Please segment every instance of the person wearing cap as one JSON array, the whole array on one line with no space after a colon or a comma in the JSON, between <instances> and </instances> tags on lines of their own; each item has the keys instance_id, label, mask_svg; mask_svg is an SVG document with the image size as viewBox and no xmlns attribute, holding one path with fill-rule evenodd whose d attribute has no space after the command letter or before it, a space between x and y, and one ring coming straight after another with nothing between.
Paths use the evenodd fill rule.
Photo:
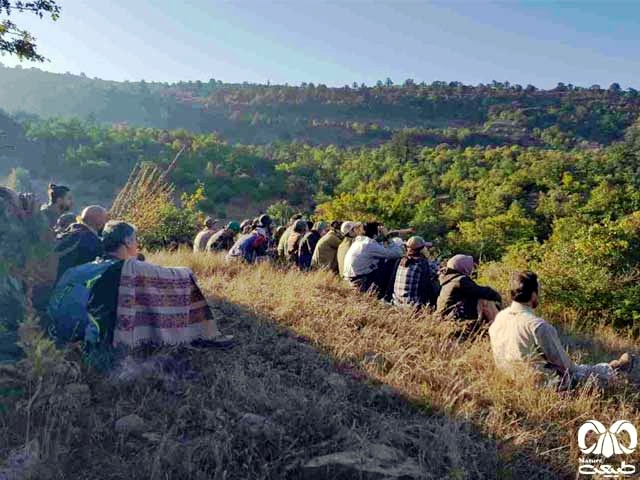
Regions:
<instances>
[{"instance_id":1,"label":"person wearing cap","mask_svg":"<svg viewBox=\"0 0 640 480\"><path fill-rule=\"evenodd\" d=\"M336 260L338 265L338 273L341 278L344 278L344 260L347 253L353 242L360 232L362 226L360 222L346 221L341 225L340 229L343 239L337 250Z\"/></svg>"},{"instance_id":2,"label":"person wearing cap","mask_svg":"<svg viewBox=\"0 0 640 480\"><path fill-rule=\"evenodd\" d=\"M489 336L494 360L498 368L508 373L517 373L519 368L527 366L542 375L538 379L542 385L556 386L561 389L568 388L590 378L594 378L605 383L615 377L620 372L632 370L635 358L630 353L623 353L619 358L608 363L591 364L575 364L568 356L555 327L536 315L535 311L538 306L539 283L537 275L532 272L517 272L510 278L510 294L512 301L511 305L497 314L495 320L489 328Z\"/></svg>"},{"instance_id":3,"label":"person wearing cap","mask_svg":"<svg viewBox=\"0 0 640 480\"><path fill-rule=\"evenodd\" d=\"M433 283L433 273L429 261L424 255L424 250L431 247L432 243L426 242L421 236L412 236L406 243L406 253L403 258L399 260L396 270L393 283L393 304L400 306L407 306L421 308L428 305L435 306L438 290Z\"/></svg>"},{"instance_id":4,"label":"person wearing cap","mask_svg":"<svg viewBox=\"0 0 640 480\"><path fill-rule=\"evenodd\" d=\"M205 249L206 252L221 251L227 251L232 248L237 235L240 231L240 223L236 221L230 221L224 228L213 234L206 244Z\"/></svg>"},{"instance_id":5,"label":"person wearing cap","mask_svg":"<svg viewBox=\"0 0 640 480\"><path fill-rule=\"evenodd\" d=\"M498 306L501 302L501 295L490 287L479 286L471 277L475 269L475 265L473 257L467 255L457 254L447 262L446 268L440 275L441 290L437 302L436 315L442 319L452 320L465 322L471 330L492 322L495 318L499 310Z\"/></svg>"},{"instance_id":6,"label":"person wearing cap","mask_svg":"<svg viewBox=\"0 0 640 480\"><path fill-rule=\"evenodd\" d=\"M327 232L329 227L327 223L323 221L319 221L314 224L310 231L309 231L302 237L299 248L298 257L299 267L303 270L310 270L312 259L318 243Z\"/></svg>"},{"instance_id":7,"label":"person wearing cap","mask_svg":"<svg viewBox=\"0 0 640 480\"><path fill-rule=\"evenodd\" d=\"M193 249L194 253L202 252L206 251L206 247L208 242L213 235L219 230L214 227L219 221L211 217L206 217L204 224L204 229L199 232L196 236L193 243Z\"/></svg>"},{"instance_id":8,"label":"person wearing cap","mask_svg":"<svg viewBox=\"0 0 640 480\"><path fill-rule=\"evenodd\" d=\"M57 280L70 268L94 261L99 256L103 254L103 249L100 236L105 225L108 217L106 209L97 205L93 205L86 208L82 211L78 222L74 223L60 236L57 244L55 250L59 257L57 276Z\"/></svg>"},{"instance_id":9,"label":"person wearing cap","mask_svg":"<svg viewBox=\"0 0 640 480\"><path fill-rule=\"evenodd\" d=\"M312 257L311 266L314 268L326 269L338 274L338 262L337 257L338 249L344 237L341 231L342 222L338 221L335 221L331 223L328 231L318 242Z\"/></svg>"},{"instance_id":10,"label":"person wearing cap","mask_svg":"<svg viewBox=\"0 0 640 480\"><path fill-rule=\"evenodd\" d=\"M292 232L288 239L287 246L287 262L292 265L299 265L299 250L302 239L307 232L308 228L307 220L299 219L294 223Z\"/></svg>"},{"instance_id":11,"label":"person wearing cap","mask_svg":"<svg viewBox=\"0 0 640 480\"><path fill-rule=\"evenodd\" d=\"M50 227L53 231L59 217L65 213L69 212L73 207L73 199L69 187L50 183L48 187L48 203L42 206L41 210L47 218Z\"/></svg>"},{"instance_id":12,"label":"person wearing cap","mask_svg":"<svg viewBox=\"0 0 640 480\"><path fill-rule=\"evenodd\" d=\"M389 241L387 246L376 240L379 236L386 237L387 232L379 222L369 222L364 225L364 235L356 237L345 257L344 277L353 286L362 292L373 290L380 299L386 296L395 259L401 258L404 254L403 243L400 238L393 238Z\"/></svg>"}]
</instances>

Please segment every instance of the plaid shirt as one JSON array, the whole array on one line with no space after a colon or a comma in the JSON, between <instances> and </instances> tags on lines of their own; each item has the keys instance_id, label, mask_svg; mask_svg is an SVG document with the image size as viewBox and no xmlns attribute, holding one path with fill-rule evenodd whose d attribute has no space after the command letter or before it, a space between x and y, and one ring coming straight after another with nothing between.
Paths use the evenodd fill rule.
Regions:
<instances>
[{"instance_id":1,"label":"plaid shirt","mask_svg":"<svg viewBox=\"0 0 640 480\"><path fill-rule=\"evenodd\" d=\"M429 302L431 273L430 265L428 259L411 259L406 266L403 266L401 261L397 268L394 285L393 299L395 305L411 305L416 306L421 305L425 305Z\"/></svg>"}]
</instances>

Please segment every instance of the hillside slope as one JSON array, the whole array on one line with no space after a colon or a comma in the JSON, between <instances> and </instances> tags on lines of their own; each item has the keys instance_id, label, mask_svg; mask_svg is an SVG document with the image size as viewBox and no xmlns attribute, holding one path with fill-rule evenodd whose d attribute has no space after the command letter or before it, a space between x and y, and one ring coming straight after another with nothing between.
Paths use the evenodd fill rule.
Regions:
<instances>
[{"instance_id":1,"label":"hillside slope","mask_svg":"<svg viewBox=\"0 0 640 480\"><path fill-rule=\"evenodd\" d=\"M570 146L581 142L607 144L620 138L640 112L640 97L635 90L622 91L616 83L605 90L596 85L586 88L559 83L555 89L545 90L497 82L487 85L470 86L455 82L416 83L408 80L401 85L379 82L377 86L351 85L335 88L307 83L297 86L279 85L225 84L217 80L180 82L175 84L144 82L113 82L79 75L49 73L37 69L8 68L0 65L0 108L27 118L33 114L44 117L75 116L110 123L126 123L136 126L176 129L182 128L195 132L216 132L231 142L262 144L278 141L299 141L312 144L349 146L378 144L388 140L398 131L409 129L420 144L502 145L506 144Z\"/></svg>"},{"instance_id":2,"label":"hillside slope","mask_svg":"<svg viewBox=\"0 0 640 480\"><path fill-rule=\"evenodd\" d=\"M25 363L0 370L0 457L8 459L0 473L28 472L39 478L151 478L240 479L355 478L367 469L373 478L499 478L575 478L579 453L574 435L581 422L595 415L605 424L623 418L640 425L638 388L623 382L604 392L591 386L564 395L530 386L531 378L508 379L494 369L486 338L462 343L450 336L451 326L433 322L432 317L390 308L352 290L328 273L303 274L263 265L256 267L225 263L221 256L196 256L189 252L153 254L150 259L167 265L186 265L193 268L212 303L223 331L236 335L240 344L228 352L171 349L139 354L107 377L78 367L70 350L64 363L39 340ZM602 329L587 337L574 334L564 336L573 357L585 361L603 360L633 346L631 342ZM627 462L638 462L637 453Z\"/></svg>"}]
</instances>

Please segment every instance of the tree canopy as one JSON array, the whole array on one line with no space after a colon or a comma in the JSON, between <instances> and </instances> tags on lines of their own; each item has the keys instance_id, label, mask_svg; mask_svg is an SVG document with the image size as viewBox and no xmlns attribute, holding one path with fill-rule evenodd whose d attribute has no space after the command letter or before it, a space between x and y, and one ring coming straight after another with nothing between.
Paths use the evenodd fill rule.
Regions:
<instances>
[{"instance_id":1,"label":"tree canopy","mask_svg":"<svg viewBox=\"0 0 640 480\"><path fill-rule=\"evenodd\" d=\"M21 28L14 22L8 18L2 18L3 16L9 17L15 12L25 12L33 14L41 18L48 15L54 21L59 18L60 8L56 1L50 0L20 1L0 0L0 53L15 55L21 59L44 62L45 58L38 52L35 37L29 32Z\"/></svg>"}]
</instances>

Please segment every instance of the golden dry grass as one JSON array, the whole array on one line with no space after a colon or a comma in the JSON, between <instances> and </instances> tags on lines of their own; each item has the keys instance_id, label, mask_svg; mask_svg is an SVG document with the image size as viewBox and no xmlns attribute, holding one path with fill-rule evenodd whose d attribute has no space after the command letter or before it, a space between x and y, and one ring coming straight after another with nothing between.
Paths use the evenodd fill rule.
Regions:
<instances>
[{"instance_id":1,"label":"golden dry grass","mask_svg":"<svg viewBox=\"0 0 640 480\"><path fill-rule=\"evenodd\" d=\"M429 411L472 423L486 436L497 440L500 454L499 477L510 477L509 472L523 472L523 465L531 465L531 477L543 475L535 465L547 465L558 478L574 476L578 466L577 428L586 420L594 418L607 425L618 419L626 419L640 427L640 418L637 388L624 381L603 391L588 385L567 395L533 386L531 378L525 375L513 380L494 369L487 338L463 343L452 338L450 326L435 322L428 314L416 315L404 310L389 307L371 298L352 291L339 279L327 272L302 273L282 270L269 265L250 266L225 263L222 255L196 255L186 251L175 253L159 253L151 256L150 261L166 265L187 265L195 271L203 288L215 300L235 303L257 315L286 327L307 338L339 360L355 363L372 378L397 388L417 405ZM575 359L604 360L634 347L633 341L604 327L587 335L565 330L565 339L570 346L570 353ZM626 463L640 460L637 454Z\"/></svg>"}]
</instances>

